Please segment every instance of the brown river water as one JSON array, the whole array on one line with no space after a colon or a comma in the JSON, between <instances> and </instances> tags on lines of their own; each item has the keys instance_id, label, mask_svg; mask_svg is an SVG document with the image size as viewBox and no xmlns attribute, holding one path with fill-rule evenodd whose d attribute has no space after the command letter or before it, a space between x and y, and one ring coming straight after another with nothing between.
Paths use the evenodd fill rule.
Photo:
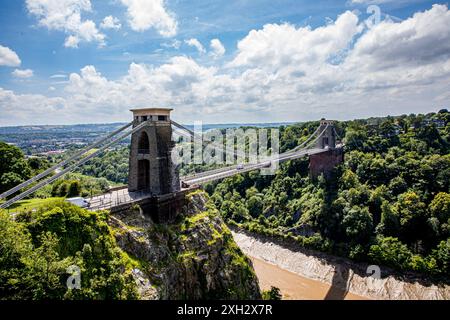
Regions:
<instances>
[{"instance_id":1,"label":"brown river water","mask_svg":"<svg viewBox=\"0 0 450 320\"><path fill-rule=\"evenodd\" d=\"M291 300L366 300L366 298L335 288L333 288L329 285L316 280L312 280L301 276L286 270L282 269L277 266L256 258L250 257L253 263L254 268L260 284L261 290L268 290L273 286L279 288L284 299Z\"/></svg>"}]
</instances>

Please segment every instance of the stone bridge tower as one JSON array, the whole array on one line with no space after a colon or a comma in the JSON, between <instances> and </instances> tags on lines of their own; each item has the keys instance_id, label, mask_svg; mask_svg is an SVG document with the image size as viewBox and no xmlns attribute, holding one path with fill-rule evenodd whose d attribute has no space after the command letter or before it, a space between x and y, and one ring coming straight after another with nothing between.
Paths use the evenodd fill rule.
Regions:
<instances>
[{"instance_id":1,"label":"stone bridge tower","mask_svg":"<svg viewBox=\"0 0 450 320\"><path fill-rule=\"evenodd\" d=\"M336 166L343 162L344 158L344 155L342 147L337 148L336 143L335 121L322 119L320 123L319 133L324 132L321 137L317 140L315 148L324 149L324 152L314 154L309 156L309 168L310 176L315 179L322 174L327 178L330 178L333 171Z\"/></svg>"},{"instance_id":2,"label":"stone bridge tower","mask_svg":"<svg viewBox=\"0 0 450 320\"><path fill-rule=\"evenodd\" d=\"M335 128L334 121L330 120L326 120L322 119L320 122L319 133L324 132L321 138L317 140L316 147L319 148L324 149L327 147L330 149L334 149L336 146L336 141Z\"/></svg>"},{"instance_id":3,"label":"stone bridge tower","mask_svg":"<svg viewBox=\"0 0 450 320\"><path fill-rule=\"evenodd\" d=\"M129 171L128 188L130 192L141 191L147 192L153 196L158 196L173 193L180 190L180 186L178 170L171 160L171 153L174 143L172 140L172 130L170 118L170 113L173 109L157 108L148 108L144 109L136 109L132 110L134 119L133 128L145 121L149 123L138 131L133 134L131 138L131 147L129 161Z\"/></svg>"},{"instance_id":4,"label":"stone bridge tower","mask_svg":"<svg viewBox=\"0 0 450 320\"><path fill-rule=\"evenodd\" d=\"M149 195L142 198L141 196L137 202L143 213L150 216L155 223L169 223L174 221L181 210L185 203L185 196L191 189L180 190L180 184L178 168L171 160L171 152L175 144L172 140L172 129L170 117L170 113L173 109L158 108L132 109L134 119L133 128L146 121L148 122L143 128L132 134L131 141L131 147L129 161L129 172L128 189L131 195L135 192L144 192ZM130 210L129 206L115 208L116 211L125 210Z\"/></svg>"}]
</instances>

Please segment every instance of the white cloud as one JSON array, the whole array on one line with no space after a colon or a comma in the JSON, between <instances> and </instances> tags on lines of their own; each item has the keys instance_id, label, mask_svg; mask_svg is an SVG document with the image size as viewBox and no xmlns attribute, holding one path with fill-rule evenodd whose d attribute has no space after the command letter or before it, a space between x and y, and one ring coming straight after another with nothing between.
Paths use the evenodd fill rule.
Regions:
<instances>
[{"instance_id":1,"label":"white cloud","mask_svg":"<svg viewBox=\"0 0 450 320\"><path fill-rule=\"evenodd\" d=\"M181 45L181 41L180 41L176 39L173 40L169 42L162 43L161 46L167 48L173 48L178 50L179 49Z\"/></svg>"},{"instance_id":2,"label":"white cloud","mask_svg":"<svg viewBox=\"0 0 450 320\"><path fill-rule=\"evenodd\" d=\"M17 54L14 51L7 47L0 45L0 66L4 66L15 67L19 66L21 63L21 61Z\"/></svg>"},{"instance_id":3,"label":"white cloud","mask_svg":"<svg viewBox=\"0 0 450 320\"><path fill-rule=\"evenodd\" d=\"M98 31L95 23L91 20L81 20L81 12L90 12L92 8L90 0L26 0L27 9L29 13L37 17L40 25L52 30L64 31L68 36L63 44L67 47L76 48L81 41L90 42L97 42L103 46L105 42L105 35Z\"/></svg>"},{"instance_id":4,"label":"white cloud","mask_svg":"<svg viewBox=\"0 0 450 320\"><path fill-rule=\"evenodd\" d=\"M64 74L53 74L55 75L51 75L50 78L53 79L64 79L68 77Z\"/></svg>"},{"instance_id":5,"label":"white cloud","mask_svg":"<svg viewBox=\"0 0 450 320\"><path fill-rule=\"evenodd\" d=\"M212 39L210 43L210 47L212 51L211 50L211 55L215 58L217 58L222 57L225 53L225 49L219 39Z\"/></svg>"},{"instance_id":6,"label":"white cloud","mask_svg":"<svg viewBox=\"0 0 450 320\"><path fill-rule=\"evenodd\" d=\"M8 91L0 91L0 114L5 114L9 122L18 121L12 111L4 113L14 107L20 109L30 122L49 122L44 112L39 116L34 110L49 108L43 101L49 99L49 105L54 106L52 115L55 123L63 122L70 113L69 122L114 121L123 121L130 117L128 109L132 107L162 106L175 108L174 116L185 122L200 120L211 122L310 120L326 117L341 119L379 115L434 111L443 106L450 106L450 96L447 92L450 81L450 18L448 8L441 4L401 22L386 21L371 29L364 29L357 16L350 12L343 13L333 22L318 28L305 27L301 28L288 24L269 24L258 30L252 30L238 44L238 50L228 66L207 67L186 56L174 57L160 66L132 63L124 76L115 80L111 80L102 75L94 66L86 66L78 73L71 73L61 100L30 95L17 95Z\"/></svg>"},{"instance_id":7,"label":"white cloud","mask_svg":"<svg viewBox=\"0 0 450 320\"><path fill-rule=\"evenodd\" d=\"M123 5L127 6L128 21L132 29L135 31L141 32L153 28L157 30L159 34L165 37L171 37L177 34L177 22L174 17L174 15L165 8L165 0L121 0Z\"/></svg>"},{"instance_id":8,"label":"white cloud","mask_svg":"<svg viewBox=\"0 0 450 320\"><path fill-rule=\"evenodd\" d=\"M33 75L33 70L29 69L19 70L21 69L16 69L11 73L14 77L19 78L25 79L27 78L31 78Z\"/></svg>"},{"instance_id":9,"label":"white cloud","mask_svg":"<svg viewBox=\"0 0 450 320\"><path fill-rule=\"evenodd\" d=\"M100 25L100 28L105 29L111 29L118 30L121 28L121 24L119 19L110 15L110 16L105 17Z\"/></svg>"},{"instance_id":10,"label":"white cloud","mask_svg":"<svg viewBox=\"0 0 450 320\"><path fill-rule=\"evenodd\" d=\"M341 50L346 49L357 34L362 31L362 27L359 23L358 18L354 13L347 11L338 17L336 21L325 26L314 29L307 27L296 28L293 24L268 24L264 26L262 30L253 30L242 40L238 42L238 53L234 60L231 62L230 66L260 66L266 69L276 69L285 66L292 65L318 63L324 63L333 55L339 54Z\"/></svg>"},{"instance_id":11,"label":"white cloud","mask_svg":"<svg viewBox=\"0 0 450 320\"><path fill-rule=\"evenodd\" d=\"M445 5L434 5L430 10L423 12L416 13L413 17L399 23L395 23L391 21L385 21L375 26L362 36L355 45L349 60L354 63L361 64L368 68L382 70L399 66L404 68L414 66L432 64L438 61L447 61L450 57L450 12Z\"/></svg>"},{"instance_id":12,"label":"white cloud","mask_svg":"<svg viewBox=\"0 0 450 320\"><path fill-rule=\"evenodd\" d=\"M185 40L185 43L190 46L195 47L198 51L200 53L205 53L205 51L206 51L201 43L195 38L190 38L192 39Z\"/></svg>"},{"instance_id":13,"label":"white cloud","mask_svg":"<svg viewBox=\"0 0 450 320\"><path fill-rule=\"evenodd\" d=\"M58 98L50 98L44 95L28 94L17 94L12 91L4 89L0 87L0 113L3 115L0 118L0 125L7 125L11 123L23 124L25 123L44 124L57 123L61 121L61 117L64 111L65 105L65 99L57 97Z\"/></svg>"}]
</instances>

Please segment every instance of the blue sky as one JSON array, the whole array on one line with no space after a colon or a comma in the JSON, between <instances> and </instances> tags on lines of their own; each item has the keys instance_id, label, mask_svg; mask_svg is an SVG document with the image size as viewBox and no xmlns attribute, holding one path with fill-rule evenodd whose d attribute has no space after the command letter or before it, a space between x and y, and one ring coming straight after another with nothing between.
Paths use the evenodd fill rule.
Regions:
<instances>
[{"instance_id":1,"label":"blue sky","mask_svg":"<svg viewBox=\"0 0 450 320\"><path fill-rule=\"evenodd\" d=\"M345 119L377 115L435 111L449 104L450 47L443 42L450 43L450 15L447 2L433 1L348 0L340 1L319 0L315 1L234 1L130 0L38 0L16 1L2 0L0 14L0 125L126 121L131 107L163 106L175 108L174 118L186 123L201 120L207 122L253 122L313 120L324 116ZM366 22L373 15L366 10L371 5L377 5L381 12L380 22L370 27Z\"/></svg>"}]
</instances>

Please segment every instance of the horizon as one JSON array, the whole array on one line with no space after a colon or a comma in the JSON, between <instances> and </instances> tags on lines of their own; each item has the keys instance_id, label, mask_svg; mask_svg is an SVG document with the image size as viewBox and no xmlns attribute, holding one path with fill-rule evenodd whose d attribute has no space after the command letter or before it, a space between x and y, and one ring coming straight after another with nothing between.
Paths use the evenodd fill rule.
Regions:
<instances>
[{"instance_id":1,"label":"horizon","mask_svg":"<svg viewBox=\"0 0 450 320\"><path fill-rule=\"evenodd\" d=\"M312 120L286 121L278 121L270 122L272 121L250 122L235 122L213 123L202 123L203 126L226 125L242 125L281 124L285 124L289 125L308 122L319 121L324 117ZM115 121L113 122L94 122L62 124L32 124L10 125L0 125L0 128L29 127L34 126L66 126L89 125L107 125L124 124L128 121ZM362 117L343 119L326 119L328 120L332 120L340 122L352 121L368 119L374 118L399 117L412 114L419 115L425 115L431 113L437 113L443 109L447 109L447 107L442 107L432 111L420 113L409 113L395 114L377 115L366 117ZM182 122L183 125L188 126L194 126L194 123L186 123Z\"/></svg>"}]
</instances>

